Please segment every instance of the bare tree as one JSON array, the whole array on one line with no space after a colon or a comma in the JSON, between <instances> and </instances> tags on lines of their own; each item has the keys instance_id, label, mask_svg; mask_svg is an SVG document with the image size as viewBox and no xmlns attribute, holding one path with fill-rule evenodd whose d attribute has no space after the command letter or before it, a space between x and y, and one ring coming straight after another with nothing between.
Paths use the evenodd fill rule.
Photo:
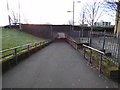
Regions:
<instances>
[{"instance_id":1,"label":"bare tree","mask_svg":"<svg viewBox=\"0 0 120 90\"><path fill-rule=\"evenodd\" d=\"M8 0L7 1L7 9L8 13L9 25L10 29L11 27L11 23L15 24L15 26L18 22L19 20L19 28L22 29L21 26L21 22L20 19L21 21L20 17L21 19L20 14L20 1L18 0L18 14L13 11L11 13L11 10L9 8L9 4ZM19 17L18 19L18 15L19 13Z\"/></svg>"},{"instance_id":2,"label":"bare tree","mask_svg":"<svg viewBox=\"0 0 120 90\"><path fill-rule=\"evenodd\" d=\"M101 8L102 4L104 3L97 0L92 0L92 2L86 3L84 7L85 7L85 15L84 13L85 17L84 15L86 21L90 26L91 24L91 32L93 29L94 23L98 21L98 19L102 16L103 12L102 9L104 8Z\"/></svg>"},{"instance_id":3,"label":"bare tree","mask_svg":"<svg viewBox=\"0 0 120 90\"><path fill-rule=\"evenodd\" d=\"M119 20L120 22L120 0L119 1L115 0L117 1L113 0L105 0L104 4L105 2L105 5L104 5L107 10L107 11L111 11L112 13L109 15L114 16L112 15L116 13L116 19L114 33L117 34L118 34L119 30L118 32L119 27L118 29L119 26L120 28L119 24L120 24Z\"/></svg>"},{"instance_id":4,"label":"bare tree","mask_svg":"<svg viewBox=\"0 0 120 90\"><path fill-rule=\"evenodd\" d=\"M91 27L90 37L89 42L90 47L91 45L91 34L93 30L94 26L94 23L98 21L98 20L103 14L103 10L101 10L105 8L102 8L102 6L103 2L96 0L91 0L91 2L89 2L89 1L85 3L84 8L85 6L84 13L84 19Z\"/></svg>"},{"instance_id":5,"label":"bare tree","mask_svg":"<svg viewBox=\"0 0 120 90\"><path fill-rule=\"evenodd\" d=\"M117 1L113 0L105 0L104 3L105 8L107 8L107 9L112 11L115 12L116 12L116 11L120 13L120 9L117 9L120 7L118 7L120 3L120 1L115 0Z\"/></svg>"},{"instance_id":6,"label":"bare tree","mask_svg":"<svg viewBox=\"0 0 120 90\"><path fill-rule=\"evenodd\" d=\"M9 28L11 28L11 18L9 14L9 7L8 0L7 1L7 6L8 16L9 24Z\"/></svg>"},{"instance_id":7,"label":"bare tree","mask_svg":"<svg viewBox=\"0 0 120 90\"><path fill-rule=\"evenodd\" d=\"M85 9L84 6L80 14L80 18L78 22L82 27L84 25L86 20L85 19Z\"/></svg>"},{"instance_id":8,"label":"bare tree","mask_svg":"<svg viewBox=\"0 0 120 90\"><path fill-rule=\"evenodd\" d=\"M16 15L14 11L12 11L12 23L16 25L18 22L18 14L16 12Z\"/></svg>"}]
</instances>

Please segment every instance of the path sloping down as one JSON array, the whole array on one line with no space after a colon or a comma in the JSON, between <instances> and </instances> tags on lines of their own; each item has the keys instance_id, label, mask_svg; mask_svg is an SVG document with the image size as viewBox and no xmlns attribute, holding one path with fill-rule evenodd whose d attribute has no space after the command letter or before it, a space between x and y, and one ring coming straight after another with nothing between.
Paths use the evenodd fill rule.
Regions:
<instances>
[{"instance_id":1,"label":"path sloping down","mask_svg":"<svg viewBox=\"0 0 120 90\"><path fill-rule=\"evenodd\" d=\"M28 58L23 61L16 66L5 73L3 75L3 88L117 88L117 85L113 82L105 77L106 76L100 75L100 74L96 69L92 68L88 65L87 66L87 61L84 59L82 55L67 43L65 42L54 42L45 48L32 55Z\"/></svg>"}]
</instances>

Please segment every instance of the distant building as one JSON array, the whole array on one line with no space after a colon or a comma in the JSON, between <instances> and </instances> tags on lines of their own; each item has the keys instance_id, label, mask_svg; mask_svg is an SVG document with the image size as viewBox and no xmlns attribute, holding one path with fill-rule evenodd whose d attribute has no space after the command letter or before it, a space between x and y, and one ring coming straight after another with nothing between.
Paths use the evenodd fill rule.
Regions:
<instances>
[{"instance_id":1,"label":"distant building","mask_svg":"<svg viewBox=\"0 0 120 90\"><path fill-rule=\"evenodd\" d=\"M82 24L79 26L84 26L85 27L86 26L87 28L88 24Z\"/></svg>"},{"instance_id":2,"label":"distant building","mask_svg":"<svg viewBox=\"0 0 120 90\"><path fill-rule=\"evenodd\" d=\"M103 27L107 26L111 26L111 22L106 22L102 20L99 22L95 22L94 25L97 26Z\"/></svg>"}]
</instances>

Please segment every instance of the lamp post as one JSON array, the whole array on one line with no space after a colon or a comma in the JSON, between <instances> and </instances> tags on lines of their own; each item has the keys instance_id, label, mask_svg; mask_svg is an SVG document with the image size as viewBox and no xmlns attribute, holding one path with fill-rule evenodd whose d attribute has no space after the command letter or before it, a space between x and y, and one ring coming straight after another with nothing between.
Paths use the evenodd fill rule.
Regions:
<instances>
[{"instance_id":1,"label":"lamp post","mask_svg":"<svg viewBox=\"0 0 120 90\"><path fill-rule=\"evenodd\" d=\"M20 1L18 1L18 5L19 13L19 29L21 30L22 29L21 25L21 21L20 12Z\"/></svg>"},{"instance_id":2,"label":"lamp post","mask_svg":"<svg viewBox=\"0 0 120 90\"><path fill-rule=\"evenodd\" d=\"M66 11L69 12L73 12L73 24L72 29L74 32L74 16L75 8L74 10L75 4L76 3L80 3L82 1L73 1L73 11Z\"/></svg>"}]
</instances>

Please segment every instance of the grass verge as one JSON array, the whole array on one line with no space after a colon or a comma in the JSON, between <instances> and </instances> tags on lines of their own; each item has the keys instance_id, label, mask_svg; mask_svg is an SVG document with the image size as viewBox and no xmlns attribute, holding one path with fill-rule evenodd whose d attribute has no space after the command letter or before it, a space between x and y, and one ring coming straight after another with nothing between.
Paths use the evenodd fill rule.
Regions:
<instances>
[{"instance_id":1,"label":"grass verge","mask_svg":"<svg viewBox=\"0 0 120 90\"><path fill-rule=\"evenodd\" d=\"M103 73L107 75L108 76L110 76L110 72L114 70L118 70L118 66L111 61L106 58L103 56L102 59L102 69ZM97 67L99 66L100 56L101 55L97 52L92 50L92 64ZM86 49L86 54L89 56L90 56L90 50L88 49ZM89 57L88 57L87 58L89 61Z\"/></svg>"},{"instance_id":2,"label":"grass verge","mask_svg":"<svg viewBox=\"0 0 120 90\"><path fill-rule=\"evenodd\" d=\"M32 35L25 32L20 31L15 29L0 29L0 32L2 32L2 50L9 49L14 47L21 46L27 44L41 41L46 40L48 39L40 38L37 37ZM6 52L2 53L2 56L0 57L3 57L14 53L14 50L13 50ZM27 47L24 47L17 50L18 51L19 51L26 48Z\"/></svg>"}]
</instances>

